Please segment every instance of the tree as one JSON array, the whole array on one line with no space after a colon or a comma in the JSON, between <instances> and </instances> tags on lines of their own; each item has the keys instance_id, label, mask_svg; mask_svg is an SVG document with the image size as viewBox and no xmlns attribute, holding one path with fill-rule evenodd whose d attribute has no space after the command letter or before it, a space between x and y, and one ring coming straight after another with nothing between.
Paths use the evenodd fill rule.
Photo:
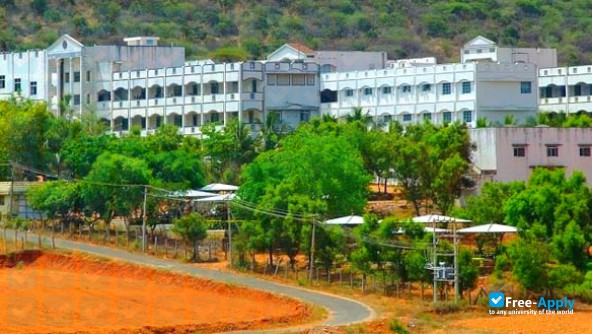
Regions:
<instances>
[{"instance_id":1,"label":"tree","mask_svg":"<svg viewBox=\"0 0 592 334\"><path fill-rule=\"evenodd\" d=\"M249 52L244 49L240 47L230 46L219 48L209 54L209 57L214 60L220 62L240 62L245 61L249 59Z\"/></svg>"},{"instance_id":2,"label":"tree","mask_svg":"<svg viewBox=\"0 0 592 334\"><path fill-rule=\"evenodd\" d=\"M285 212L284 224L277 222L278 218L269 218L265 220L274 227L274 234L268 245L280 243L292 262L297 251L301 248L301 240L308 240L302 235L311 231L303 228L316 216L328 213L336 216L362 212L366 201L367 187L370 177L364 170L363 161L358 151L345 138L334 133L318 133L312 125L307 124L300 127L292 134L286 137L281 141L278 149L263 152L247 167L242 175L244 182L239 191L240 198L255 205L258 209L266 212L275 211Z\"/></svg>"},{"instance_id":3,"label":"tree","mask_svg":"<svg viewBox=\"0 0 592 334\"><path fill-rule=\"evenodd\" d=\"M206 222L204 217L196 213L192 213L192 214L176 219L173 224L172 229L173 232L179 234L186 242L190 243L193 247L193 255L192 260L195 261L199 260L198 243L207 237L207 229Z\"/></svg>"},{"instance_id":4,"label":"tree","mask_svg":"<svg viewBox=\"0 0 592 334\"><path fill-rule=\"evenodd\" d=\"M90 209L101 217L108 227L115 215L123 216L128 240L129 242L129 227L130 221L135 214L141 211L144 194L144 186L147 186L151 180L151 173L144 161L134 158L127 157L122 155L105 152L98 156L90 172L84 179L83 197Z\"/></svg>"},{"instance_id":5,"label":"tree","mask_svg":"<svg viewBox=\"0 0 592 334\"><path fill-rule=\"evenodd\" d=\"M508 249L508 253L513 266L512 273L516 280L526 289L538 291L547 286L548 273L546 264L548 260L549 250L545 244L535 239L529 238L528 239L520 238L512 243Z\"/></svg>"}]
</instances>

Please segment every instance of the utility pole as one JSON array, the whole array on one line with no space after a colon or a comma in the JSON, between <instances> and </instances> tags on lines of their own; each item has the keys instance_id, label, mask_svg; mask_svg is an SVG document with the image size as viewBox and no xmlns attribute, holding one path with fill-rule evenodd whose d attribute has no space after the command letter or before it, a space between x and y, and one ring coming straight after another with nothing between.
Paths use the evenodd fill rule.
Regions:
<instances>
[{"instance_id":1,"label":"utility pole","mask_svg":"<svg viewBox=\"0 0 592 334\"><path fill-rule=\"evenodd\" d=\"M312 281L313 277L314 263L315 241L316 225L313 219L312 225L313 224L312 228L311 245L311 251L309 269L309 281Z\"/></svg>"},{"instance_id":2,"label":"utility pole","mask_svg":"<svg viewBox=\"0 0 592 334\"><path fill-rule=\"evenodd\" d=\"M458 303L459 299L460 291L459 280L458 259L458 243L456 227L456 220L453 220L453 231L454 253L454 277L455 299L455 303Z\"/></svg>"},{"instance_id":3,"label":"utility pole","mask_svg":"<svg viewBox=\"0 0 592 334\"><path fill-rule=\"evenodd\" d=\"M232 259L232 232L230 218L230 203L227 195L226 201L227 205L227 214L228 234L228 239L229 237L228 246L228 251L229 265L232 269L233 264Z\"/></svg>"},{"instance_id":4,"label":"utility pole","mask_svg":"<svg viewBox=\"0 0 592 334\"><path fill-rule=\"evenodd\" d=\"M432 232L433 238L433 268L434 266L433 275L434 275L433 280L433 303L436 304L437 302L437 270L438 266L437 257L437 251L436 232L435 234L437 224L434 220L433 224L433 228L434 228Z\"/></svg>"},{"instance_id":5,"label":"utility pole","mask_svg":"<svg viewBox=\"0 0 592 334\"><path fill-rule=\"evenodd\" d=\"M9 164L11 169L11 182L9 192L8 212L8 216L7 218L9 221L12 217L13 204L14 184L14 166L12 160Z\"/></svg>"},{"instance_id":6,"label":"utility pole","mask_svg":"<svg viewBox=\"0 0 592 334\"><path fill-rule=\"evenodd\" d=\"M144 189L143 209L142 234L142 252L145 253L146 249L146 224L147 218L146 214L147 198L147 187L145 184Z\"/></svg>"}]
</instances>

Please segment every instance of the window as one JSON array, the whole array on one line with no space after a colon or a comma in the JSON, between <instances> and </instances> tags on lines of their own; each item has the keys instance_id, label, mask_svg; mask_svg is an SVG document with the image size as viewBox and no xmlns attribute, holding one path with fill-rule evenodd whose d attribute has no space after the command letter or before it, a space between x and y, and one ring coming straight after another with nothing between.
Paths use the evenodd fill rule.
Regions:
<instances>
[{"instance_id":1,"label":"window","mask_svg":"<svg viewBox=\"0 0 592 334\"><path fill-rule=\"evenodd\" d=\"M86 71L86 81L89 82L91 81L91 71ZM138 72L138 77L139 75L139 70Z\"/></svg>"},{"instance_id":2,"label":"window","mask_svg":"<svg viewBox=\"0 0 592 334\"><path fill-rule=\"evenodd\" d=\"M385 94L391 94L392 92L392 88L389 86L384 86L382 89L382 93Z\"/></svg>"},{"instance_id":3,"label":"window","mask_svg":"<svg viewBox=\"0 0 592 334\"><path fill-rule=\"evenodd\" d=\"M591 147L589 146L581 146L579 149L579 155L582 157L590 157L591 155Z\"/></svg>"},{"instance_id":4,"label":"window","mask_svg":"<svg viewBox=\"0 0 592 334\"><path fill-rule=\"evenodd\" d=\"M200 86L197 84L195 83L191 85L191 94L189 95L199 95L200 93Z\"/></svg>"},{"instance_id":5,"label":"window","mask_svg":"<svg viewBox=\"0 0 592 334\"><path fill-rule=\"evenodd\" d=\"M468 123L472 122L472 111L468 110L464 110L466 111L463 111L463 122Z\"/></svg>"},{"instance_id":6,"label":"window","mask_svg":"<svg viewBox=\"0 0 592 334\"><path fill-rule=\"evenodd\" d=\"M531 94L532 90L532 83L529 81L522 81L520 84L520 93L523 94Z\"/></svg>"},{"instance_id":7,"label":"window","mask_svg":"<svg viewBox=\"0 0 592 334\"><path fill-rule=\"evenodd\" d=\"M6 78L5 80L5 75L0 75L0 89L4 89L5 88Z\"/></svg>"},{"instance_id":8,"label":"window","mask_svg":"<svg viewBox=\"0 0 592 334\"><path fill-rule=\"evenodd\" d=\"M352 89L349 89L345 90L345 96L348 97L352 97L354 95L354 91Z\"/></svg>"},{"instance_id":9,"label":"window","mask_svg":"<svg viewBox=\"0 0 592 334\"><path fill-rule=\"evenodd\" d=\"M0 195L0 206L4 206L5 204L5 197L4 195Z\"/></svg>"},{"instance_id":10,"label":"window","mask_svg":"<svg viewBox=\"0 0 592 334\"><path fill-rule=\"evenodd\" d=\"M404 114L403 117L403 122L410 122L412 119L412 115L410 114Z\"/></svg>"},{"instance_id":11,"label":"window","mask_svg":"<svg viewBox=\"0 0 592 334\"><path fill-rule=\"evenodd\" d=\"M402 86L402 92L405 93L410 93L411 91L411 86L409 85L406 85Z\"/></svg>"},{"instance_id":12,"label":"window","mask_svg":"<svg viewBox=\"0 0 592 334\"><path fill-rule=\"evenodd\" d=\"M268 85L272 86L276 85L277 81L277 75L275 74L268 74L267 77L267 81Z\"/></svg>"},{"instance_id":13,"label":"window","mask_svg":"<svg viewBox=\"0 0 592 334\"><path fill-rule=\"evenodd\" d=\"M525 157L525 153L526 147L524 146L514 146L513 149L513 156L516 157Z\"/></svg>"},{"instance_id":14,"label":"window","mask_svg":"<svg viewBox=\"0 0 592 334\"><path fill-rule=\"evenodd\" d=\"M444 123L448 123L452 122L452 112L444 112L443 115L443 121Z\"/></svg>"},{"instance_id":15,"label":"window","mask_svg":"<svg viewBox=\"0 0 592 334\"><path fill-rule=\"evenodd\" d=\"M64 81L65 83L69 83L70 79L70 74L71 73L68 72L64 73Z\"/></svg>"},{"instance_id":16,"label":"window","mask_svg":"<svg viewBox=\"0 0 592 334\"><path fill-rule=\"evenodd\" d=\"M386 115L384 116L383 117L383 122L388 125L389 124L392 122L392 115Z\"/></svg>"},{"instance_id":17,"label":"window","mask_svg":"<svg viewBox=\"0 0 592 334\"><path fill-rule=\"evenodd\" d=\"M423 116L424 121L430 121L432 120L432 116L431 113L424 113Z\"/></svg>"},{"instance_id":18,"label":"window","mask_svg":"<svg viewBox=\"0 0 592 334\"><path fill-rule=\"evenodd\" d=\"M21 90L21 79L19 78L15 78L14 85L14 91L16 92L20 92Z\"/></svg>"},{"instance_id":19,"label":"window","mask_svg":"<svg viewBox=\"0 0 592 334\"><path fill-rule=\"evenodd\" d=\"M431 85L429 84L423 84L422 87L422 91L425 92L429 92L431 89Z\"/></svg>"},{"instance_id":20,"label":"window","mask_svg":"<svg viewBox=\"0 0 592 334\"><path fill-rule=\"evenodd\" d=\"M86 94L86 104L90 104L91 96L90 94Z\"/></svg>"},{"instance_id":21,"label":"window","mask_svg":"<svg viewBox=\"0 0 592 334\"><path fill-rule=\"evenodd\" d=\"M219 113L215 112L211 114L210 118L211 122L216 123L214 122L219 122Z\"/></svg>"},{"instance_id":22,"label":"window","mask_svg":"<svg viewBox=\"0 0 592 334\"><path fill-rule=\"evenodd\" d=\"M308 122L310 119L310 112L308 111L301 111L300 114L300 122Z\"/></svg>"},{"instance_id":23,"label":"window","mask_svg":"<svg viewBox=\"0 0 592 334\"><path fill-rule=\"evenodd\" d=\"M368 87L367 87L365 88L364 89L364 95L369 96L367 95L372 95L373 91L372 88Z\"/></svg>"},{"instance_id":24,"label":"window","mask_svg":"<svg viewBox=\"0 0 592 334\"><path fill-rule=\"evenodd\" d=\"M174 97L178 97L182 96L182 86L178 85L174 85L176 86L173 86L173 92L172 92Z\"/></svg>"},{"instance_id":25,"label":"window","mask_svg":"<svg viewBox=\"0 0 592 334\"><path fill-rule=\"evenodd\" d=\"M36 81L32 81L30 84L30 95L32 96L37 95L37 83Z\"/></svg>"},{"instance_id":26,"label":"window","mask_svg":"<svg viewBox=\"0 0 592 334\"><path fill-rule=\"evenodd\" d=\"M155 89L155 94L154 98L162 98L163 96L163 90L161 86L156 86Z\"/></svg>"},{"instance_id":27,"label":"window","mask_svg":"<svg viewBox=\"0 0 592 334\"><path fill-rule=\"evenodd\" d=\"M286 74L278 74L277 77L277 85L284 86L289 86L290 84L290 75Z\"/></svg>"},{"instance_id":28,"label":"window","mask_svg":"<svg viewBox=\"0 0 592 334\"><path fill-rule=\"evenodd\" d=\"M558 146L547 146L547 157L557 157L559 156L558 151Z\"/></svg>"},{"instance_id":29,"label":"window","mask_svg":"<svg viewBox=\"0 0 592 334\"><path fill-rule=\"evenodd\" d=\"M75 94L73 97L73 104L76 105L80 105L80 96L79 94Z\"/></svg>"},{"instance_id":30,"label":"window","mask_svg":"<svg viewBox=\"0 0 592 334\"><path fill-rule=\"evenodd\" d=\"M215 82L212 82L211 85L210 93L213 94L219 94L219 83Z\"/></svg>"},{"instance_id":31,"label":"window","mask_svg":"<svg viewBox=\"0 0 592 334\"><path fill-rule=\"evenodd\" d=\"M252 93L256 93L257 91L257 81L254 79L252 79L251 82L251 91Z\"/></svg>"},{"instance_id":32,"label":"window","mask_svg":"<svg viewBox=\"0 0 592 334\"><path fill-rule=\"evenodd\" d=\"M494 53L495 52L495 48L490 48L489 51L490 53Z\"/></svg>"},{"instance_id":33,"label":"window","mask_svg":"<svg viewBox=\"0 0 592 334\"><path fill-rule=\"evenodd\" d=\"M307 76L307 85L310 86L314 86L315 84L315 75L310 74L308 75Z\"/></svg>"},{"instance_id":34,"label":"window","mask_svg":"<svg viewBox=\"0 0 592 334\"><path fill-rule=\"evenodd\" d=\"M471 93L471 84L472 83L464 81L466 82L462 82L462 94L467 94Z\"/></svg>"},{"instance_id":35,"label":"window","mask_svg":"<svg viewBox=\"0 0 592 334\"><path fill-rule=\"evenodd\" d=\"M80 82L80 73L81 72L78 71L74 72L74 82Z\"/></svg>"},{"instance_id":36,"label":"window","mask_svg":"<svg viewBox=\"0 0 592 334\"><path fill-rule=\"evenodd\" d=\"M292 75L292 85L297 86L304 86L305 84L305 75L301 74L296 74Z\"/></svg>"},{"instance_id":37,"label":"window","mask_svg":"<svg viewBox=\"0 0 592 334\"><path fill-rule=\"evenodd\" d=\"M574 87L574 96L581 96L582 94L582 87L581 85L577 85L575 86Z\"/></svg>"},{"instance_id":38,"label":"window","mask_svg":"<svg viewBox=\"0 0 592 334\"><path fill-rule=\"evenodd\" d=\"M183 117L180 115L175 115L173 119L173 121L174 125L178 127L182 127L182 125Z\"/></svg>"},{"instance_id":39,"label":"window","mask_svg":"<svg viewBox=\"0 0 592 334\"><path fill-rule=\"evenodd\" d=\"M442 86L442 95L450 95L451 93L451 84L449 83L443 83Z\"/></svg>"}]
</instances>

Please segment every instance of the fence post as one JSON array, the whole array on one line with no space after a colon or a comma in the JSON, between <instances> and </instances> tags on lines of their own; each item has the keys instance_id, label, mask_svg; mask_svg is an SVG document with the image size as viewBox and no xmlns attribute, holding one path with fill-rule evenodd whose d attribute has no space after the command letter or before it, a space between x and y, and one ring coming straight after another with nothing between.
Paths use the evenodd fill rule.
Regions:
<instances>
[{"instance_id":1,"label":"fence post","mask_svg":"<svg viewBox=\"0 0 592 334\"><path fill-rule=\"evenodd\" d=\"M154 238L154 252L156 256L158 253L158 236L155 235Z\"/></svg>"},{"instance_id":2,"label":"fence post","mask_svg":"<svg viewBox=\"0 0 592 334\"><path fill-rule=\"evenodd\" d=\"M176 258L178 255L178 241L176 238L174 241L174 257Z\"/></svg>"},{"instance_id":3,"label":"fence post","mask_svg":"<svg viewBox=\"0 0 592 334\"><path fill-rule=\"evenodd\" d=\"M350 271L350 288L354 289L353 288L353 272Z\"/></svg>"},{"instance_id":4,"label":"fence post","mask_svg":"<svg viewBox=\"0 0 592 334\"><path fill-rule=\"evenodd\" d=\"M164 241L164 254L166 258L168 254L167 244L167 240L168 240L165 234Z\"/></svg>"}]
</instances>

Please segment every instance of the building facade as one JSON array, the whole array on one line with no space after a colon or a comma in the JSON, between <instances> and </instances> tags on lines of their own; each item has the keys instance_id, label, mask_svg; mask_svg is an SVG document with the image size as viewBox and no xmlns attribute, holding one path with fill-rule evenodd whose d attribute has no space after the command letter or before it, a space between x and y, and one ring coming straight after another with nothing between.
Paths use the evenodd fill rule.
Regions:
<instances>
[{"instance_id":1,"label":"building facade","mask_svg":"<svg viewBox=\"0 0 592 334\"><path fill-rule=\"evenodd\" d=\"M359 107L379 121L397 120L403 124L428 120L437 124L460 121L475 127L477 119L483 117L494 123L502 123L506 115L513 115L518 120L523 121L535 115L537 107L537 70L535 65L522 63L504 64L486 62L480 63L446 64L420 64L376 70L321 74L321 113L332 115L339 118L348 115L354 107Z\"/></svg>"},{"instance_id":2,"label":"building facade","mask_svg":"<svg viewBox=\"0 0 592 334\"><path fill-rule=\"evenodd\" d=\"M567 176L577 170L582 171L591 185L592 183L592 128L586 128L514 127L503 127L501 128L479 128L470 130L471 139L477 148L473 153L473 164L482 181L487 180L504 182L513 181L524 181L528 179L535 168L565 169Z\"/></svg>"},{"instance_id":3,"label":"building facade","mask_svg":"<svg viewBox=\"0 0 592 334\"><path fill-rule=\"evenodd\" d=\"M66 34L45 50L1 54L0 59L0 98L8 98L18 92L25 97L46 102L56 113L62 113L66 101L75 118L86 111L95 112L114 132L123 134L137 125L145 135L163 124L175 124L185 135L201 135L200 127L209 123L225 124L234 118L258 131L271 111L277 113L281 123L293 128L300 123L323 114L341 117L351 113L353 108L360 108L378 121L397 120L404 124L429 120L435 123L461 121L474 126L479 118L486 118L493 123L502 123L506 116L511 115L520 122L536 115L539 101L538 65L556 63L553 52L542 49L527 49L508 53L483 37L478 37L466 44L461 53L463 63L437 64L435 57L389 61L384 52L315 51L299 44L286 44L271 54L266 60L231 63L215 63L208 60L186 62L183 47L159 46L157 37L133 37L124 39L125 45L86 46ZM535 63L516 61L516 55L526 52Z\"/></svg>"}]
</instances>

